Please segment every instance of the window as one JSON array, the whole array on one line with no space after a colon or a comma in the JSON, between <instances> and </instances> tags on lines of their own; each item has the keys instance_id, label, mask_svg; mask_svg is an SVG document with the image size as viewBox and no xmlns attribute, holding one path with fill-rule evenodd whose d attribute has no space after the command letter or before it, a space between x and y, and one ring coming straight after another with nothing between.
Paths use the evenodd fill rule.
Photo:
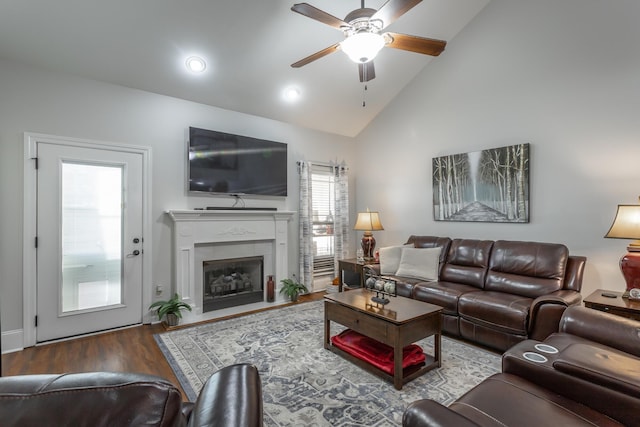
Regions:
<instances>
[{"instance_id":1,"label":"window","mask_svg":"<svg viewBox=\"0 0 640 427\"><path fill-rule=\"evenodd\" d=\"M327 276L333 277L334 273L334 255L335 251L334 230L335 206L335 177L333 171L333 167L329 166L313 164L311 170L312 219L313 239L313 252L314 262L313 273L314 277Z\"/></svg>"}]
</instances>

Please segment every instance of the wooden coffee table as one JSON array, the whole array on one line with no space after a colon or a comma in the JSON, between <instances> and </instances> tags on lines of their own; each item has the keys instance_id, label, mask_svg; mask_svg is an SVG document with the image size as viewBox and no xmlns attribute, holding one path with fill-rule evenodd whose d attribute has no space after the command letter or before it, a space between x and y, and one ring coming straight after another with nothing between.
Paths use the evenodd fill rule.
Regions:
<instances>
[{"instance_id":1,"label":"wooden coffee table","mask_svg":"<svg viewBox=\"0 0 640 427\"><path fill-rule=\"evenodd\" d=\"M325 295L325 326L324 347L350 361L365 370L393 383L394 387L400 391L403 385L430 370L441 366L441 307L431 304L402 297L390 298L390 303L378 307L370 302L372 293L364 289ZM376 367L338 348L331 343L331 321L338 323L356 332L390 346L394 349L394 376L390 375ZM426 361L424 365L402 369L403 347L432 335L434 336L434 355L425 354Z\"/></svg>"}]
</instances>

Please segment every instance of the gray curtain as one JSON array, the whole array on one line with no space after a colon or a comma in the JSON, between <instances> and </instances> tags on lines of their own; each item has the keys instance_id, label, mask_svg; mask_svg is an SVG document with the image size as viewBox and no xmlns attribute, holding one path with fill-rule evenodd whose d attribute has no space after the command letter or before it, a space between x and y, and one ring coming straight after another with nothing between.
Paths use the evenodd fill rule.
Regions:
<instances>
[{"instance_id":1,"label":"gray curtain","mask_svg":"<svg viewBox=\"0 0 640 427\"><path fill-rule=\"evenodd\" d=\"M300 201L299 202L299 275L304 284L311 289L313 285L313 277L314 259L313 255L312 196L312 185L311 172L313 163L305 161L298 161ZM349 237L349 207L348 184L348 170L344 163L340 165L331 165L334 173L335 191L334 240L334 276L338 269L338 260L347 258L349 251L348 243Z\"/></svg>"},{"instance_id":2,"label":"gray curtain","mask_svg":"<svg viewBox=\"0 0 640 427\"><path fill-rule=\"evenodd\" d=\"M348 243L349 239L349 207L348 184L348 168L343 164L334 167L335 179L335 208L334 231L335 256L334 259L335 264L334 268L337 273L338 270L338 260L347 258L349 251Z\"/></svg>"},{"instance_id":3,"label":"gray curtain","mask_svg":"<svg viewBox=\"0 0 640 427\"><path fill-rule=\"evenodd\" d=\"M313 281L313 266L312 211L311 162L302 161L298 161L299 181L299 190L300 192L299 205L299 272L300 280L311 290Z\"/></svg>"}]
</instances>

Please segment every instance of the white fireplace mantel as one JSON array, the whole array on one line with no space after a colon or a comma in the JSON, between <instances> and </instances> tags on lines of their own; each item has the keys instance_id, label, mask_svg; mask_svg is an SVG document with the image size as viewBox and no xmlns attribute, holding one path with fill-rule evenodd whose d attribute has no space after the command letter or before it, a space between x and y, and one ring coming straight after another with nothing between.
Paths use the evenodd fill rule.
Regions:
<instances>
[{"instance_id":1,"label":"white fireplace mantel","mask_svg":"<svg viewBox=\"0 0 640 427\"><path fill-rule=\"evenodd\" d=\"M289 276L288 267L288 223L296 212L286 211L258 210L169 210L165 211L173 221L173 244L174 288L184 301L193 307L195 314L202 314L202 283L196 283L196 268L202 268L195 261L196 248L201 245L213 245L236 244L242 242L271 242L273 246L273 266L265 266L265 274L274 274L277 284L282 279ZM277 288L275 298L281 298Z\"/></svg>"}]
</instances>

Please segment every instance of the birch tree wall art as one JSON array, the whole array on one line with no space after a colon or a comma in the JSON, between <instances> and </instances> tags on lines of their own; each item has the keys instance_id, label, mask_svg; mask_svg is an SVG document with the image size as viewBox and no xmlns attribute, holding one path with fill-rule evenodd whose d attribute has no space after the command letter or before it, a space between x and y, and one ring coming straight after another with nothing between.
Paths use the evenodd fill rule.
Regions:
<instances>
[{"instance_id":1,"label":"birch tree wall art","mask_svg":"<svg viewBox=\"0 0 640 427\"><path fill-rule=\"evenodd\" d=\"M529 143L479 151L433 158L433 201L434 219L442 221L495 222L529 223Z\"/></svg>"}]
</instances>

